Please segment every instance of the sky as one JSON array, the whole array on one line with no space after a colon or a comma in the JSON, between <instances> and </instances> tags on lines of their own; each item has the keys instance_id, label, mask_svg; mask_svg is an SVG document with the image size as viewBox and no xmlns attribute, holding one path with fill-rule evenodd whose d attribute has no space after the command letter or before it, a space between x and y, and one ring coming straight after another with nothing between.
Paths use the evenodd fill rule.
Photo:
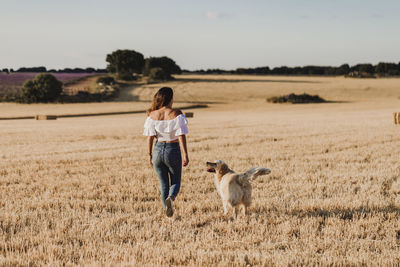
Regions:
<instances>
[{"instance_id":1,"label":"sky","mask_svg":"<svg viewBox=\"0 0 400 267\"><path fill-rule=\"evenodd\" d=\"M240 67L277 66L332 65L336 66L346 63L353 65L359 63L400 62L400 0L275 0L203 0L199 1L183 0L158 0L146 1L122 0L0 0L0 68L11 68L44 66L48 68L83 67L104 68L107 64L106 55L118 49L131 49L142 53L145 57L156 56L167 56L175 60L181 68L190 70L214 68L235 69Z\"/></svg>"}]
</instances>

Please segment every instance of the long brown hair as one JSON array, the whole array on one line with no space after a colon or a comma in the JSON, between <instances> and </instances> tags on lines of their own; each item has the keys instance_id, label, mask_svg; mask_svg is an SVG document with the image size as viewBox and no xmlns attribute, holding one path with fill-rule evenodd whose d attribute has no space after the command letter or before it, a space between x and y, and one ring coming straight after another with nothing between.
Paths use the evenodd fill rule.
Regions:
<instances>
[{"instance_id":1,"label":"long brown hair","mask_svg":"<svg viewBox=\"0 0 400 267\"><path fill-rule=\"evenodd\" d=\"M171 101L173 98L173 90L169 87L161 87L154 96L153 99L152 106L147 111L147 115L149 115L149 113L153 111L161 108L168 105Z\"/></svg>"}]
</instances>

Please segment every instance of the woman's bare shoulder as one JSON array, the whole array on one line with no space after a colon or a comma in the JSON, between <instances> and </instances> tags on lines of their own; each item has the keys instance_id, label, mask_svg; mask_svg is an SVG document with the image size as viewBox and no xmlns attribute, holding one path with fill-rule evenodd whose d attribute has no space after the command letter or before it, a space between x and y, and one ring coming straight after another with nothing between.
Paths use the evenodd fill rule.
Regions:
<instances>
[{"instance_id":1,"label":"woman's bare shoulder","mask_svg":"<svg viewBox=\"0 0 400 267\"><path fill-rule=\"evenodd\" d=\"M169 109L161 112L160 110L156 110L152 111L147 116L154 120L171 120L175 118L181 114L183 114L181 110L179 109Z\"/></svg>"},{"instance_id":2,"label":"woman's bare shoulder","mask_svg":"<svg viewBox=\"0 0 400 267\"><path fill-rule=\"evenodd\" d=\"M153 110L155 111L151 111L148 115L148 117L149 117L154 120L158 120L160 116L160 112L157 110Z\"/></svg>"},{"instance_id":3,"label":"woman's bare shoulder","mask_svg":"<svg viewBox=\"0 0 400 267\"><path fill-rule=\"evenodd\" d=\"M183 114L181 110L179 109L172 109L171 113L175 116L173 117L176 117L182 114Z\"/></svg>"},{"instance_id":4,"label":"woman's bare shoulder","mask_svg":"<svg viewBox=\"0 0 400 267\"><path fill-rule=\"evenodd\" d=\"M171 109L168 114L169 115L167 115L170 120L174 119L181 114L182 114L182 111L179 109Z\"/></svg>"}]
</instances>

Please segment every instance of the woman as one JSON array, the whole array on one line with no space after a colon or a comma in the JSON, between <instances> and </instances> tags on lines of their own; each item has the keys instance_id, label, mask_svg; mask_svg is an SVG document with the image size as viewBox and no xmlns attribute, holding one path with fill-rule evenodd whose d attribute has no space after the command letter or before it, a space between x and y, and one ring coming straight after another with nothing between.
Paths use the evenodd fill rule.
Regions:
<instances>
[{"instance_id":1,"label":"woman","mask_svg":"<svg viewBox=\"0 0 400 267\"><path fill-rule=\"evenodd\" d=\"M173 215L173 202L177 196L180 188L182 165L187 166L189 162L185 135L189 132L187 126L188 122L186 118L179 109L172 109L173 101L173 92L171 88L167 87L162 87L154 96L152 106L147 112L148 117L145 122L143 135L147 136L147 148L149 159L149 163L154 167L160 182L161 199L167 216L170 217ZM154 154L152 154L153 148L153 141L155 137L157 141L154 148ZM183 157L183 165L182 162L182 155Z\"/></svg>"}]
</instances>

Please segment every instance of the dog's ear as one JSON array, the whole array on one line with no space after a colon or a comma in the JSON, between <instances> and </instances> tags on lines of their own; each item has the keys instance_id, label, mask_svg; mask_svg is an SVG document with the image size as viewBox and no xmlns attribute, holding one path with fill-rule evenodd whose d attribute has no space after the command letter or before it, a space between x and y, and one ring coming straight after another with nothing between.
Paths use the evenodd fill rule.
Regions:
<instances>
[{"instance_id":1,"label":"dog's ear","mask_svg":"<svg viewBox=\"0 0 400 267\"><path fill-rule=\"evenodd\" d=\"M223 164L219 167L219 171L218 171L220 175L223 175L229 171L229 168L228 167L225 163Z\"/></svg>"}]
</instances>

